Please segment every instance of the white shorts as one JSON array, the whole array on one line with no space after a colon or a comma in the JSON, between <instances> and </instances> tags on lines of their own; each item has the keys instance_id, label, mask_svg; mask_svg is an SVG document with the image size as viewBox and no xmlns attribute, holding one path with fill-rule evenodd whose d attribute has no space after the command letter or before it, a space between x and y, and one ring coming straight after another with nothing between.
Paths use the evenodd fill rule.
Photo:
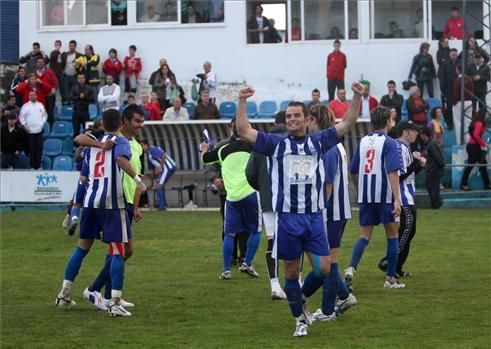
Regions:
<instances>
[{"instance_id":1,"label":"white shorts","mask_svg":"<svg viewBox=\"0 0 491 349\"><path fill-rule=\"evenodd\" d=\"M273 211L269 211L267 212L263 212L263 221L266 233L268 239L273 238L274 238L276 230L276 213L272 212Z\"/></svg>"}]
</instances>

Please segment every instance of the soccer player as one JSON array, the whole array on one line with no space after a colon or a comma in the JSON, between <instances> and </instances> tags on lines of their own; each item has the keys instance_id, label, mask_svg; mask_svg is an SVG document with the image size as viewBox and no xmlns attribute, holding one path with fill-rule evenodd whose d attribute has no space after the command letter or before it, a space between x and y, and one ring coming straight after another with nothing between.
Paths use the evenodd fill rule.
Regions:
<instances>
[{"instance_id":1,"label":"soccer player","mask_svg":"<svg viewBox=\"0 0 491 349\"><path fill-rule=\"evenodd\" d=\"M247 118L246 107L246 99L254 95L254 88L246 87L240 89L237 119L238 135L253 146L253 151L267 155L270 162L269 168L273 201L273 208L277 215L277 226L273 253L278 258L284 260L285 278L284 290L292 313L296 321L294 336L306 336L311 319L302 298L302 289L299 283L300 258L305 250L316 274L323 279L323 289L327 288L327 278L330 268L329 248L322 212L324 205L323 184L324 186L323 154L340 142L340 138L350 131L356 125L363 86L358 83L353 83L352 88L354 94L352 105L342 121L334 127L307 136L306 116L308 112L306 106L300 102L291 102L286 109L286 124L289 135L285 137L259 132L251 127ZM311 287L306 280L303 287Z\"/></svg>"},{"instance_id":2,"label":"soccer player","mask_svg":"<svg viewBox=\"0 0 491 349\"><path fill-rule=\"evenodd\" d=\"M398 259L396 271L399 277L411 276L411 273L403 271L403 266L408 256L411 242L416 232L416 223L417 215L414 197L415 191L415 175L426 165L426 159L418 152L412 152L410 146L416 141L418 134L418 127L413 123L405 121L401 121L396 127L399 137L397 140L400 144L400 148L403 165L399 179L400 188L402 203L402 208L398 233ZM387 258L386 256L379 262L379 267L384 273L387 269Z\"/></svg>"},{"instance_id":3,"label":"soccer player","mask_svg":"<svg viewBox=\"0 0 491 349\"><path fill-rule=\"evenodd\" d=\"M147 155L149 169L153 169L154 176L156 176L156 182L159 187L157 191L158 206L161 210L166 208L166 203L164 186L170 178L176 171L176 163L164 150L159 147L155 146L150 146L147 139L140 140L140 143L144 151Z\"/></svg>"},{"instance_id":4,"label":"soccer player","mask_svg":"<svg viewBox=\"0 0 491 349\"><path fill-rule=\"evenodd\" d=\"M226 281L231 278L231 267L235 236L237 234L249 233L245 259L238 269L254 277L259 277L252 263L259 246L262 228L260 203L258 194L248 183L245 171L252 150L250 145L243 139L238 136L235 120L231 120L233 135L230 141L210 151L210 144L206 142L201 143L200 147L204 164L210 164L217 163L221 165L222 176L227 195L225 206L224 238L222 246L223 262L223 270L219 278Z\"/></svg>"},{"instance_id":5,"label":"soccer player","mask_svg":"<svg viewBox=\"0 0 491 349\"><path fill-rule=\"evenodd\" d=\"M387 239L387 255L388 263L386 280L383 288L397 289L406 287L396 279L399 216L401 211L401 202L399 186L399 172L402 166L398 143L386 134L394 126L395 120L391 119L391 111L385 107L377 107L370 112L370 120L374 131L361 139L358 150L352 160L349 171L354 175L358 175L358 189L359 219L361 228L360 237L354 246L349 267L345 271L345 279L347 286L351 288L353 278L364 251L370 240L375 226L383 223Z\"/></svg>"}]
</instances>

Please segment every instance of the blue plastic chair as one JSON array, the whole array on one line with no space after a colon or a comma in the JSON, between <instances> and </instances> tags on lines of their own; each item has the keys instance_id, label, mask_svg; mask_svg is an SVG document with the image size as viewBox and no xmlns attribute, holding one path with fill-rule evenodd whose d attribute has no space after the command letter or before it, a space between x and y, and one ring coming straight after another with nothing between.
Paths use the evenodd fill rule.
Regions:
<instances>
[{"instance_id":1,"label":"blue plastic chair","mask_svg":"<svg viewBox=\"0 0 491 349\"><path fill-rule=\"evenodd\" d=\"M19 155L18 163L19 169L29 169L30 167L29 159L27 155L23 152L22 151Z\"/></svg>"},{"instance_id":2,"label":"blue plastic chair","mask_svg":"<svg viewBox=\"0 0 491 349\"><path fill-rule=\"evenodd\" d=\"M219 112L222 118L231 119L235 117L236 116L237 108L235 102L231 101L226 101L221 103L219 108Z\"/></svg>"},{"instance_id":3,"label":"blue plastic chair","mask_svg":"<svg viewBox=\"0 0 491 349\"><path fill-rule=\"evenodd\" d=\"M51 170L51 164L52 166L51 159L47 156L42 156L41 165L43 170Z\"/></svg>"},{"instance_id":4,"label":"blue plastic chair","mask_svg":"<svg viewBox=\"0 0 491 349\"><path fill-rule=\"evenodd\" d=\"M62 121L71 121L72 119L73 111L73 107L71 106L62 106L61 111L59 116L59 120Z\"/></svg>"},{"instance_id":5,"label":"blue plastic chair","mask_svg":"<svg viewBox=\"0 0 491 349\"><path fill-rule=\"evenodd\" d=\"M196 106L193 102L187 102L183 104L183 106L187 111L189 115L190 119L192 119L193 118Z\"/></svg>"},{"instance_id":6,"label":"blue plastic chair","mask_svg":"<svg viewBox=\"0 0 491 349\"><path fill-rule=\"evenodd\" d=\"M71 157L62 155L55 158L54 160L52 169L55 171L72 171L73 167L73 161Z\"/></svg>"},{"instance_id":7,"label":"blue plastic chair","mask_svg":"<svg viewBox=\"0 0 491 349\"><path fill-rule=\"evenodd\" d=\"M246 111L249 118L253 118L257 117L258 112L258 108L256 102L252 101L247 101L246 106Z\"/></svg>"},{"instance_id":8,"label":"blue plastic chair","mask_svg":"<svg viewBox=\"0 0 491 349\"><path fill-rule=\"evenodd\" d=\"M43 126L43 138L45 139L49 137L50 133L51 129L50 131L50 124L47 122L45 122Z\"/></svg>"},{"instance_id":9,"label":"blue plastic chair","mask_svg":"<svg viewBox=\"0 0 491 349\"><path fill-rule=\"evenodd\" d=\"M73 134L72 131L72 124L65 121L58 121L53 124L51 132L50 137L55 138L66 138Z\"/></svg>"},{"instance_id":10,"label":"blue plastic chair","mask_svg":"<svg viewBox=\"0 0 491 349\"><path fill-rule=\"evenodd\" d=\"M276 102L271 100L272 101L265 101L261 102L259 106L258 117L261 118L274 118L276 114L277 108Z\"/></svg>"},{"instance_id":11,"label":"blue plastic chair","mask_svg":"<svg viewBox=\"0 0 491 349\"><path fill-rule=\"evenodd\" d=\"M286 111L287 108L289 103L292 101L290 100L283 100L280 104L280 105L279 111Z\"/></svg>"},{"instance_id":12,"label":"blue plastic chair","mask_svg":"<svg viewBox=\"0 0 491 349\"><path fill-rule=\"evenodd\" d=\"M429 104L430 108L428 112L427 119L427 120L431 120L431 113L434 108L440 108L442 107L441 100L437 98L429 98L425 101Z\"/></svg>"},{"instance_id":13,"label":"blue plastic chair","mask_svg":"<svg viewBox=\"0 0 491 349\"><path fill-rule=\"evenodd\" d=\"M68 138L62 141L62 155L71 156L73 156L73 150L74 144L72 138Z\"/></svg>"},{"instance_id":14,"label":"blue plastic chair","mask_svg":"<svg viewBox=\"0 0 491 349\"><path fill-rule=\"evenodd\" d=\"M322 100L321 104L322 103L324 105L328 105L329 104L329 100L328 99L326 100Z\"/></svg>"},{"instance_id":15,"label":"blue plastic chair","mask_svg":"<svg viewBox=\"0 0 491 349\"><path fill-rule=\"evenodd\" d=\"M307 106L313 101L310 99L308 100L301 101L306 105Z\"/></svg>"},{"instance_id":16,"label":"blue plastic chair","mask_svg":"<svg viewBox=\"0 0 491 349\"><path fill-rule=\"evenodd\" d=\"M57 121L61 119L59 119L60 117L60 113L59 108L55 105L53 109L53 111L54 119Z\"/></svg>"},{"instance_id":17,"label":"blue plastic chair","mask_svg":"<svg viewBox=\"0 0 491 349\"><path fill-rule=\"evenodd\" d=\"M89 104L89 114L90 120L94 120L98 117L99 113L98 112L97 105L93 104Z\"/></svg>"},{"instance_id":18,"label":"blue plastic chair","mask_svg":"<svg viewBox=\"0 0 491 349\"><path fill-rule=\"evenodd\" d=\"M408 117L408 112L406 104L406 100L404 100L401 109L401 120L407 121L409 116Z\"/></svg>"},{"instance_id":19,"label":"blue plastic chair","mask_svg":"<svg viewBox=\"0 0 491 349\"><path fill-rule=\"evenodd\" d=\"M51 157L55 157L61 154L62 152L62 142L60 139L50 138L44 142L43 151L43 155Z\"/></svg>"}]
</instances>

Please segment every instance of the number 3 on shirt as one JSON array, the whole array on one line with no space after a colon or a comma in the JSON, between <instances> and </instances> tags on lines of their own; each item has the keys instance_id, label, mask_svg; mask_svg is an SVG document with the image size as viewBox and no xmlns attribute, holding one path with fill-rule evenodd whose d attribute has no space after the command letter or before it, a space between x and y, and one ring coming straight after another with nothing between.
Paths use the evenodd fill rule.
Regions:
<instances>
[{"instance_id":1,"label":"number 3 on shirt","mask_svg":"<svg viewBox=\"0 0 491 349\"><path fill-rule=\"evenodd\" d=\"M364 170L365 174L368 174L372 172L374 164L375 154L375 149L369 149L366 153L366 162Z\"/></svg>"},{"instance_id":2,"label":"number 3 on shirt","mask_svg":"<svg viewBox=\"0 0 491 349\"><path fill-rule=\"evenodd\" d=\"M95 178L99 178L104 177L104 172L105 154L106 152L104 151L100 151L102 152L98 152L95 159L94 172L94 176Z\"/></svg>"}]
</instances>

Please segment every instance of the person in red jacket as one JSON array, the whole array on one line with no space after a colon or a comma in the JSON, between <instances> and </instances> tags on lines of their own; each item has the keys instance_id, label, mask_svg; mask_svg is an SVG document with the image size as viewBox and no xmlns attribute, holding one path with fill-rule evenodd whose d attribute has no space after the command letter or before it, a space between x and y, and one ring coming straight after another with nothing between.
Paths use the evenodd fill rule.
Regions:
<instances>
[{"instance_id":1,"label":"person in red jacket","mask_svg":"<svg viewBox=\"0 0 491 349\"><path fill-rule=\"evenodd\" d=\"M162 120L162 118L160 106L158 99L158 93L156 92L152 92L151 95L151 101L146 103L145 104L144 106L147 111L149 116L149 120L154 120L152 121L158 120Z\"/></svg>"},{"instance_id":2,"label":"person in red jacket","mask_svg":"<svg viewBox=\"0 0 491 349\"><path fill-rule=\"evenodd\" d=\"M326 72L328 91L329 101L332 101L335 97L336 88L340 89L344 89L344 80L345 70L347 66L347 59L345 54L340 51L341 44L339 40L335 40L333 44L334 50L327 57Z\"/></svg>"},{"instance_id":3,"label":"person in red jacket","mask_svg":"<svg viewBox=\"0 0 491 349\"><path fill-rule=\"evenodd\" d=\"M361 101L360 112L360 117L363 118L370 118L370 113L374 108L378 106L378 100L374 97L370 95L370 82L366 80L361 80L360 82L364 87L364 89Z\"/></svg>"},{"instance_id":4,"label":"person in red jacket","mask_svg":"<svg viewBox=\"0 0 491 349\"><path fill-rule=\"evenodd\" d=\"M50 90L44 97L44 104L48 117L48 121L51 126L54 122L54 111L56 100L56 90L58 85L58 81L56 75L52 69L46 67L46 63L44 58L38 57L36 61L36 73L35 71L36 78L40 80L48 86L49 86Z\"/></svg>"},{"instance_id":5,"label":"person in red jacket","mask_svg":"<svg viewBox=\"0 0 491 349\"><path fill-rule=\"evenodd\" d=\"M447 21L445 25L443 35L447 38L453 40L460 40L468 38L469 34L467 28L465 27L463 18L460 15L458 7L452 7L451 12L451 17Z\"/></svg>"},{"instance_id":6,"label":"person in red jacket","mask_svg":"<svg viewBox=\"0 0 491 349\"><path fill-rule=\"evenodd\" d=\"M131 45L129 48L129 56L125 57L123 66L125 73L125 93L127 94L132 93L136 93L139 75L142 69L142 63L140 57L136 57L136 51L137 49L135 45Z\"/></svg>"},{"instance_id":7,"label":"person in red jacket","mask_svg":"<svg viewBox=\"0 0 491 349\"><path fill-rule=\"evenodd\" d=\"M486 130L486 118L488 113L486 109L481 109L474 116L469 129L469 141L466 147L466 150L468 154L468 166L465 168L461 182L461 189L465 191L469 191L468 183L468 179L473 167L472 165L477 163L485 165L487 164L486 157L488 148L488 144L482 138ZM484 188L490 190L491 186L486 165L479 168L484 184Z\"/></svg>"},{"instance_id":8,"label":"person in red jacket","mask_svg":"<svg viewBox=\"0 0 491 349\"><path fill-rule=\"evenodd\" d=\"M119 77L123 69L123 66L121 62L117 57L117 50L113 48L109 50L109 58L105 60L102 68L105 75L111 75L113 78L113 82L118 85L119 85Z\"/></svg>"},{"instance_id":9,"label":"person in red jacket","mask_svg":"<svg viewBox=\"0 0 491 349\"><path fill-rule=\"evenodd\" d=\"M51 91L51 87L44 82L39 79L37 79L35 74L30 74L27 80L21 83L16 87L15 92L16 92L22 95L22 104L29 102L29 93L32 91L36 91L37 97L37 101L41 103L45 106L46 104L46 97Z\"/></svg>"},{"instance_id":10,"label":"person in red jacket","mask_svg":"<svg viewBox=\"0 0 491 349\"><path fill-rule=\"evenodd\" d=\"M408 111L408 116L409 120L418 125L422 126L426 126L427 122L427 114L430 108L427 102L422 98L421 91L417 86L410 87L409 93L410 95L406 102L406 106Z\"/></svg>"}]
</instances>

